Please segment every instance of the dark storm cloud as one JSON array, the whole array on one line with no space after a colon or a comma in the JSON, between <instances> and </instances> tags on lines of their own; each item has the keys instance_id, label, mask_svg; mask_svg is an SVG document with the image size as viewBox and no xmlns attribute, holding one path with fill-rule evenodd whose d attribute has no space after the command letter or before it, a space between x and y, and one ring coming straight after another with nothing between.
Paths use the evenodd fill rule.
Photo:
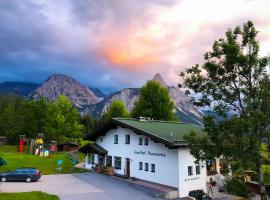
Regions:
<instances>
[{"instance_id":1,"label":"dark storm cloud","mask_svg":"<svg viewBox=\"0 0 270 200\"><path fill-rule=\"evenodd\" d=\"M270 41L269 22L268 0L225 0L217 2L216 0L195 1L169 0L44 0L0 0L0 82L9 80L42 82L50 75L54 73L61 73L73 76L84 84L104 88L138 87L157 72L161 73L174 84L178 79L177 74L185 67L201 61L201 56L211 45L215 39L222 37L227 28L242 24L249 19L252 19L261 31L259 37L263 50L269 50ZM232 9L230 4L235 4Z\"/></svg>"}]
</instances>

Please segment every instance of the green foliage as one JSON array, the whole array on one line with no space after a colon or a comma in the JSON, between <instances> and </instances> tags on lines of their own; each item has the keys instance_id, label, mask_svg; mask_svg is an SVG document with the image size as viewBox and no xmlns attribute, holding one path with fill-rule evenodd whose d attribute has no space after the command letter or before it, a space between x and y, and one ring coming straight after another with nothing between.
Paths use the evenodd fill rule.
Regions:
<instances>
[{"instance_id":1,"label":"green foliage","mask_svg":"<svg viewBox=\"0 0 270 200\"><path fill-rule=\"evenodd\" d=\"M167 89L159 84L158 82L154 81L148 81L147 84L142 87L140 91L140 95L139 99L135 104L134 108L132 111L132 116L136 118L141 116L145 117L149 117L156 120L164 120L168 121L175 120L175 117L173 111L174 105L172 100L171 100Z\"/></svg>"},{"instance_id":2,"label":"green foliage","mask_svg":"<svg viewBox=\"0 0 270 200\"><path fill-rule=\"evenodd\" d=\"M64 136L72 138L77 138L82 136L81 134L82 126L80 123L80 114L68 99L68 98L62 95L60 95L56 101L52 102L52 103L49 108L49 112L51 117L51 123L50 130L53 134L54 132L54 137L59 138L60 136Z\"/></svg>"},{"instance_id":3,"label":"green foliage","mask_svg":"<svg viewBox=\"0 0 270 200\"><path fill-rule=\"evenodd\" d=\"M83 126L83 134L85 135L91 132L98 127L99 123L99 121L91 116L91 115L88 114L81 117L81 123Z\"/></svg>"},{"instance_id":4,"label":"green foliage","mask_svg":"<svg viewBox=\"0 0 270 200\"><path fill-rule=\"evenodd\" d=\"M0 199L7 200L25 200L23 199L32 200L41 200L39 199L46 200L59 200L59 197L55 196L57 195L52 195L38 191L33 191L35 192L30 192L12 193L0 193Z\"/></svg>"},{"instance_id":5,"label":"green foliage","mask_svg":"<svg viewBox=\"0 0 270 200\"><path fill-rule=\"evenodd\" d=\"M13 144L18 143L19 137L17 136L25 134L28 138L36 138L37 133L44 133L47 141L53 140L60 141L61 137L76 138L81 138L83 126L81 124L81 118L79 113L69 100L64 96L60 96L55 101L49 102L44 98L37 100L29 100L19 97L11 95L5 96L0 96L0 136L6 136L8 143Z\"/></svg>"},{"instance_id":6,"label":"green foliage","mask_svg":"<svg viewBox=\"0 0 270 200\"><path fill-rule=\"evenodd\" d=\"M240 180L236 178L226 179L226 184L227 192L230 194L237 195L235 196L247 197L250 192L249 188L248 188L247 184Z\"/></svg>"},{"instance_id":7,"label":"green foliage","mask_svg":"<svg viewBox=\"0 0 270 200\"><path fill-rule=\"evenodd\" d=\"M258 32L251 21L249 21L242 26L230 29L226 32L225 37L215 41L210 52L207 52L204 57L205 63L201 65L196 65L191 67L181 74L184 78L184 87L188 88L186 93L191 95L196 92L198 98L193 98L194 104L202 107L207 106L218 114L223 120L217 121L210 117L205 117L205 130L208 134L203 138L199 138L193 134L187 137L191 144L191 150L198 160L203 160L224 155L227 160L233 161L245 167L255 166L258 173L259 180L261 187L263 182L261 166L262 166L262 157L261 144L265 143L269 146L270 138L269 130L270 118L270 80L266 70L269 63L269 57L259 57L259 44L257 40L257 36Z\"/></svg>"},{"instance_id":8,"label":"green foliage","mask_svg":"<svg viewBox=\"0 0 270 200\"><path fill-rule=\"evenodd\" d=\"M114 100L116 101L113 101L108 110L105 114L104 112L103 118L102 116L104 122L108 121L113 118L120 117L129 117L129 114L125 107L125 104L122 102L118 100Z\"/></svg>"}]
</instances>

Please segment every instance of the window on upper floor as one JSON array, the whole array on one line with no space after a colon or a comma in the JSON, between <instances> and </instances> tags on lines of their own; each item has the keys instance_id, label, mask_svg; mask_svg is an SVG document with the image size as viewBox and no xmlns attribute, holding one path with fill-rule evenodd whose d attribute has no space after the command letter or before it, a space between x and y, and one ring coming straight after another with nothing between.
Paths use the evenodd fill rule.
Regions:
<instances>
[{"instance_id":1,"label":"window on upper floor","mask_svg":"<svg viewBox=\"0 0 270 200\"><path fill-rule=\"evenodd\" d=\"M192 166L188 166L188 176L194 175L193 174L193 167Z\"/></svg>"},{"instance_id":2,"label":"window on upper floor","mask_svg":"<svg viewBox=\"0 0 270 200\"><path fill-rule=\"evenodd\" d=\"M145 138L144 140L144 144L147 145L148 145L148 138Z\"/></svg>"},{"instance_id":3,"label":"window on upper floor","mask_svg":"<svg viewBox=\"0 0 270 200\"><path fill-rule=\"evenodd\" d=\"M114 135L114 144L118 144L118 135Z\"/></svg>"},{"instance_id":4,"label":"window on upper floor","mask_svg":"<svg viewBox=\"0 0 270 200\"><path fill-rule=\"evenodd\" d=\"M130 144L130 135L128 134L126 135L125 136L125 144Z\"/></svg>"},{"instance_id":5,"label":"window on upper floor","mask_svg":"<svg viewBox=\"0 0 270 200\"><path fill-rule=\"evenodd\" d=\"M143 168L143 163L141 162L139 162L139 170L142 170Z\"/></svg>"},{"instance_id":6,"label":"window on upper floor","mask_svg":"<svg viewBox=\"0 0 270 200\"><path fill-rule=\"evenodd\" d=\"M143 145L143 138L141 137L139 137L139 145Z\"/></svg>"},{"instance_id":7,"label":"window on upper floor","mask_svg":"<svg viewBox=\"0 0 270 200\"><path fill-rule=\"evenodd\" d=\"M196 168L196 175L197 175L201 174L201 170L199 165L197 165Z\"/></svg>"},{"instance_id":8,"label":"window on upper floor","mask_svg":"<svg viewBox=\"0 0 270 200\"><path fill-rule=\"evenodd\" d=\"M100 137L100 142L103 142L103 137Z\"/></svg>"}]
</instances>

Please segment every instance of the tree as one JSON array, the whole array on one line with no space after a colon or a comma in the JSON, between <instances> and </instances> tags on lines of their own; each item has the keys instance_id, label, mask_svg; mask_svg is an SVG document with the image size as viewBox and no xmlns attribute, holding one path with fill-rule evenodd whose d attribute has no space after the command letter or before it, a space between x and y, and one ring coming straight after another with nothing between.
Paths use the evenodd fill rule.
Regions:
<instances>
[{"instance_id":1,"label":"tree","mask_svg":"<svg viewBox=\"0 0 270 200\"><path fill-rule=\"evenodd\" d=\"M184 79L183 86L187 89L185 93L192 96L194 93L199 94L193 99L193 103L198 106L208 106L224 119L220 122L216 121L211 117L205 117L205 130L208 135L201 137L193 133L186 137L190 143L191 153L195 156L197 160L205 160L223 155L228 159L240 162L245 166L256 166L261 193L265 192L263 185L262 160L261 149L262 142L269 145L270 139L269 131L270 117L270 84L269 77L266 71L269 61L269 57L259 57L259 44L257 40L258 32L250 20L241 27L238 26L227 31L225 37L213 42L212 50L204 55L205 63L201 65L195 65L180 74Z\"/></svg>"},{"instance_id":2,"label":"tree","mask_svg":"<svg viewBox=\"0 0 270 200\"><path fill-rule=\"evenodd\" d=\"M88 115L83 115L81 118L81 123L83 126L83 133L86 134L87 134L94 130L98 125L98 120L93 118L90 114L86 114Z\"/></svg>"},{"instance_id":3,"label":"tree","mask_svg":"<svg viewBox=\"0 0 270 200\"><path fill-rule=\"evenodd\" d=\"M153 80L147 82L146 85L141 88L139 100L136 102L134 107L132 111L132 116L135 117L143 116L144 117L149 117L158 120L167 120L165 121L175 120L175 117L173 112L174 104L170 97L166 88L162 86L157 82Z\"/></svg>"},{"instance_id":4,"label":"tree","mask_svg":"<svg viewBox=\"0 0 270 200\"><path fill-rule=\"evenodd\" d=\"M82 126L80 123L80 115L79 113L66 96L62 95L60 95L57 100L51 103L49 110L50 116L51 116L51 120L49 129L52 134L50 139L55 139L59 140L62 138L60 137L78 138L82 137Z\"/></svg>"},{"instance_id":5,"label":"tree","mask_svg":"<svg viewBox=\"0 0 270 200\"><path fill-rule=\"evenodd\" d=\"M115 102L114 100L108 109L106 113L105 112L102 118L104 119L102 120L106 122L113 118L118 117L129 117L129 114L126 108L125 109L125 104L121 101L119 100L115 100Z\"/></svg>"}]
</instances>

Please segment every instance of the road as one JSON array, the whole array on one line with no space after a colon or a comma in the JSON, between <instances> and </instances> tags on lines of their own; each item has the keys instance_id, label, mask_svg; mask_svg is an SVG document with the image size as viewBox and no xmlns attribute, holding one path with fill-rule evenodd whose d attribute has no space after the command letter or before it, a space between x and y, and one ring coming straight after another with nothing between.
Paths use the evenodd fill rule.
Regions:
<instances>
[{"instance_id":1,"label":"road","mask_svg":"<svg viewBox=\"0 0 270 200\"><path fill-rule=\"evenodd\" d=\"M45 175L37 182L28 183L22 182L11 182L3 183L0 187L0 192L19 192L38 191L42 191L51 194L55 194L59 196L61 200L102 200L157 200L158 198L151 196L151 192L146 190L144 191L135 187L133 185L121 180L111 177L100 174L91 172L87 173L75 174L53 175Z\"/></svg>"}]
</instances>

